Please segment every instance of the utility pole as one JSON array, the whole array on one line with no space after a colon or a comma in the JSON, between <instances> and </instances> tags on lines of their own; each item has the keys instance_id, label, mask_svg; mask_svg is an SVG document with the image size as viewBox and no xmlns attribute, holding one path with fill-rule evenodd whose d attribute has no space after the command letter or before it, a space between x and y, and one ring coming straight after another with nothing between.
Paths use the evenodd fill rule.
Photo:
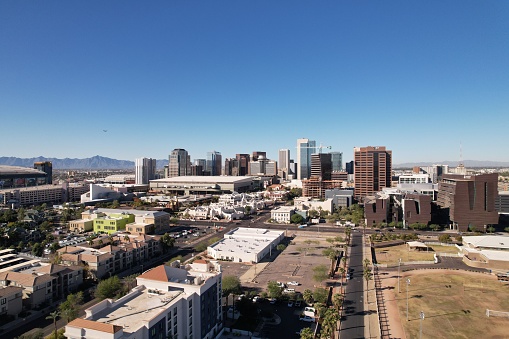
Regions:
<instances>
[{"instance_id":1,"label":"utility pole","mask_svg":"<svg viewBox=\"0 0 509 339\"><path fill-rule=\"evenodd\" d=\"M400 293L400 270L401 262L401 258L399 258L398 269L398 293Z\"/></svg>"},{"instance_id":2,"label":"utility pole","mask_svg":"<svg viewBox=\"0 0 509 339\"><path fill-rule=\"evenodd\" d=\"M407 284L406 293L407 294L406 307L406 311L407 321L409 321L409 315L408 298L408 292L410 283L410 279L408 279L406 280Z\"/></svg>"},{"instance_id":3,"label":"utility pole","mask_svg":"<svg viewBox=\"0 0 509 339\"><path fill-rule=\"evenodd\" d=\"M423 338L422 337L422 321L424 320L425 316L424 312L422 310L420 313L420 324L419 339Z\"/></svg>"}]
</instances>

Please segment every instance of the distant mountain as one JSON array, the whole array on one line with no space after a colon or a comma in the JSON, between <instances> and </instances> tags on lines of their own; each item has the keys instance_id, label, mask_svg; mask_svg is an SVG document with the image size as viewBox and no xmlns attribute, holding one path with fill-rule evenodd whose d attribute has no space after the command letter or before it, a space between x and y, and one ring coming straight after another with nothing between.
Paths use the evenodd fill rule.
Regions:
<instances>
[{"instance_id":1,"label":"distant mountain","mask_svg":"<svg viewBox=\"0 0 509 339\"><path fill-rule=\"evenodd\" d=\"M33 168L34 162L43 161L51 161L54 169L130 169L134 170L135 165L134 161L120 160L99 156L98 155L93 157L81 159L73 158L57 159L59 158L48 158L41 156L33 158L2 157L0 157L0 165L28 167ZM168 164L168 160L156 160L156 168L162 168Z\"/></svg>"},{"instance_id":2,"label":"distant mountain","mask_svg":"<svg viewBox=\"0 0 509 339\"><path fill-rule=\"evenodd\" d=\"M462 162L466 168L492 168L509 167L509 162L486 161L472 160L466 160ZM436 162L427 162L409 163L393 164L393 168L410 168L416 166L423 167L427 166L431 166L435 164L447 165L450 167L457 167L460 161L438 161Z\"/></svg>"}]
</instances>

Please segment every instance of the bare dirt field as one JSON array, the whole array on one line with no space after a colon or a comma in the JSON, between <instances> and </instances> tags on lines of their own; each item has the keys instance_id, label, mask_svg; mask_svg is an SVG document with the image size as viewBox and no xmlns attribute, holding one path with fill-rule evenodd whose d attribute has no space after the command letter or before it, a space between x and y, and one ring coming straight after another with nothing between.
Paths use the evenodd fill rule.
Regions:
<instances>
[{"instance_id":1,"label":"bare dirt field","mask_svg":"<svg viewBox=\"0 0 509 339\"><path fill-rule=\"evenodd\" d=\"M421 323L420 312L424 312L424 320L422 320L422 338L508 338L509 318L491 317L486 317L486 309L509 312L509 286L500 283L494 276L486 274L452 270L419 270L406 272L402 276L400 282L400 293L398 293L398 278L392 271L382 277L382 286L385 287L386 304L393 336L403 329L405 335L397 337L418 338ZM410 284L408 290L408 322L406 310L407 300L406 293L406 279L410 279Z\"/></svg>"},{"instance_id":2,"label":"bare dirt field","mask_svg":"<svg viewBox=\"0 0 509 339\"><path fill-rule=\"evenodd\" d=\"M403 262L418 261L434 261L434 254L433 250L423 251L409 250L407 245L397 245L399 246L384 247L376 249L376 255L377 263L382 264L388 264L397 265L400 258Z\"/></svg>"}]
</instances>

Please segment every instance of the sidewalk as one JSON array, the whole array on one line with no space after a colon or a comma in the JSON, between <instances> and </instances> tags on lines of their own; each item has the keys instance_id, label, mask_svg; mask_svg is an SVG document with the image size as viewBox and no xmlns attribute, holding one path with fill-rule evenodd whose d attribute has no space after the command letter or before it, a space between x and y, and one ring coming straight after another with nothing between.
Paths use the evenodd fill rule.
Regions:
<instances>
[{"instance_id":1,"label":"sidewalk","mask_svg":"<svg viewBox=\"0 0 509 339\"><path fill-rule=\"evenodd\" d=\"M374 278L373 276L372 279L368 281L368 288L364 290L364 302L365 316L364 320L365 324L364 328L365 338L380 338L380 325L378 315L377 302ZM367 258L372 263L371 248L369 242L369 235L363 235L363 260ZM365 280L364 278L363 284L365 284Z\"/></svg>"}]
</instances>

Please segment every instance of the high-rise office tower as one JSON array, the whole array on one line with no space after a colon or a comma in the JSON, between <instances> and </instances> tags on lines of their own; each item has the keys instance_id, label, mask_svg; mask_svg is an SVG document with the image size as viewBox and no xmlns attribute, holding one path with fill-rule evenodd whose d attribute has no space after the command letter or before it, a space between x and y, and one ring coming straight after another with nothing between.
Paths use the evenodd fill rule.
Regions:
<instances>
[{"instance_id":1,"label":"high-rise office tower","mask_svg":"<svg viewBox=\"0 0 509 339\"><path fill-rule=\"evenodd\" d=\"M245 176L249 174L249 169L250 155L248 154L236 154L237 164L238 168L237 175L240 176Z\"/></svg>"},{"instance_id":2,"label":"high-rise office tower","mask_svg":"<svg viewBox=\"0 0 509 339\"><path fill-rule=\"evenodd\" d=\"M278 165L279 169L280 177L284 179L287 179L289 173L290 165L290 150L288 149L280 149L279 152L279 160Z\"/></svg>"},{"instance_id":3,"label":"high-rise office tower","mask_svg":"<svg viewBox=\"0 0 509 339\"><path fill-rule=\"evenodd\" d=\"M214 176L218 176L222 174L222 157L220 152L214 151L210 151L212 152L207 152L206 166L206 170L211 174L208 175Z\"/></svg>"},{"instance_id":4,"label":"high-rise office tower","mask_svg":"<svg viewBox=\"0 0 509 339\"><path fill-rule=\"evenodd\" d=\"M322 180L331 180L332 166L331 157L331 153L316 153L311 155L311 178L319 178Z\"/></svg>"},{"instance_id":5,"label":"high-rise office tower","mask_svg":"<svg viewBox=\"0 0 509 339\"><path fill-rule=\"evenodd\" d=\"M37 185L44 184L52 184L52 162L48 161L43 161L45 162L35 162L34 165L34 169L36 169L42 171L46 173L46 175L45 179L39 177L37 184ZM43 179L44 183L39 180Z\"/></svg>"},{"instance_id":6,"label":"high-rise office tower","mask_svg":"<svg viewBox=\"0 0 509 339\"><path fill-rule=\"evenodd\" d=\"M332 169L333 172L338 172L343 171L343 167L342 158L343 155L342 152L330 152L331 155Z\"/></svg>"},{"instance_id":7,"label":"high-rise office tower","mask_svg":"<svg viewBox=\"0 0 509 339\"><path fill-rule=\"evenodd\" d=\"M354 185L355 189L354 194L357 199L362 201L366 196L371 195L382 190L385 187L391 187L392 157L392 151L388 150L383 146L370 146L366 147L354 147Z\"/></svg>"},{"instance_id":8,"label":"high-rise office tower","mask_svg":"<svg viewBox=\"0 0 509 339\"><path fill-rule=\"evenodd\" d=\"M305 138L297 139L297 154L296 158L297 166L297 179L300 180L310 178L311 172L311 154L316 153L316 142Z\"/></svg>"},{"instance_id":9,"label":"high-rise office tower","mask_svg":"<svg viewBox=\"0 0 509 339\"><path fill-rule=\"evenodd\" d=\"M136 158L135 161L135 183L139 185L144 185L149 184L149 181L155 179L156 167L156 159L148 158Z\"/></svg>"},{"instance_id":10,"label":"high-rise office tower","mask_svg":"<svg viewBox=\"0 0 509 339\"><path fill-rule=\"evenodd\" d=\"M170 154L169 159L169 177L185 176L191 174L191 162L190 157L188 153L185 149L180 149L178 148L173 150Z\"/></svg>"}]
</instances>

